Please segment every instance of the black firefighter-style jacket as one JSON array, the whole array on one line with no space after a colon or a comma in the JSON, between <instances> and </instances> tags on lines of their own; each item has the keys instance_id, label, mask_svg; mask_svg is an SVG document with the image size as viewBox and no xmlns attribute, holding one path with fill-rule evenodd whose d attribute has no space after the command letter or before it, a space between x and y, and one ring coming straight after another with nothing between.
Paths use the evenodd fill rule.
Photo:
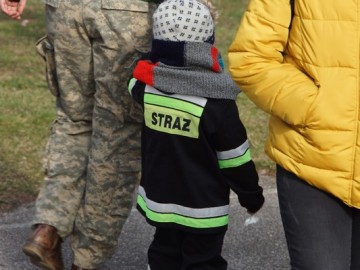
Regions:
<instances>
[{"instance_id":1,"label":"black firefighter-style jacket","mask_svg":"<svg viewBox=\"0 0 360 270\"><path fill-rule=\"evenodd\" d=\"M176 228L196 232L212 232L226 230L228 222L230 188L236 193L240 204L250 212L256 212L262 205L264 201L261 188L258 184L258 174L250 155L249 144L245 128L239 118L237 106L234 100L220 99L215 99L175 94L167 94L133 78L129 84L129 90L132 96L144 109L144 121L142 133L142 175L137 198L137 208L151 225Z\"/></svg>"}]
</instances>

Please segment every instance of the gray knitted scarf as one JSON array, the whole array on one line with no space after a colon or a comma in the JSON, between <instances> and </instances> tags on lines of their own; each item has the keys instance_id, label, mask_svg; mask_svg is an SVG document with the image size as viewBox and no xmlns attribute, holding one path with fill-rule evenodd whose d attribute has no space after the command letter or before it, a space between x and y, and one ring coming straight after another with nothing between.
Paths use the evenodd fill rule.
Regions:
<instances>
[{"instance_id":1,"label":"gray knitted scarf","mask_svg":"<svg viewBox=\"0 0 360 270\"><path fill-rule=\"evenodd\" d=\"M152 49L149 55L150 60L140 60L135 67L134 74L135 78L162 91L169 93L189 95L219 99L228 99L235 100L240 91L238 87L227 73L225 73L221 56L217 49L209 43L191 42L177 42L157 40L153 40Z\"/></svg>"}]
</instances>

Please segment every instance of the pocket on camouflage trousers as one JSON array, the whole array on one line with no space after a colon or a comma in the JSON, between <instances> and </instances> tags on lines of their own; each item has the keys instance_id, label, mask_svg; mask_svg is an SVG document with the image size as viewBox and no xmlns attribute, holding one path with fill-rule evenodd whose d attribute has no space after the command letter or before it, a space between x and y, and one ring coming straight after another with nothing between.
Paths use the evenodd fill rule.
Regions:
<instances>
[{"instance_id":1,"label":"pocket on camouflage trousers","mask_svg":"<svg viewBox=\"0 0 360 270\"><path fill-rule=\"evenodd\" d=\"M36 46L37 52L41 55L44 60L46 64L46 68L45 73L48 86L49 89L51 93L55 96L59 96L59 89L56 71L55 54L53 45L52 45L47 36L44 36L36 42Z\"/></svg>"}]
</instances>

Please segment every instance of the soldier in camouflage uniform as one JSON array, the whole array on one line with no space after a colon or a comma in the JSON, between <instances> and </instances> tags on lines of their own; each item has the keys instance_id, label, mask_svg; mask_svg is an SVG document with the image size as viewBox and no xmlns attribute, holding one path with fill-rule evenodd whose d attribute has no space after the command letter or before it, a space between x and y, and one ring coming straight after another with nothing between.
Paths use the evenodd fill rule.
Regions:
<instances>
[{"instance_id":1,"label":"soldier in camouflage uniform","mask_svg":"<svg viewBox=\"0 0 360 270\"><path fill-rule=\"evenodd\" d=\"M155 9L155 3L137 0L44 0L46 7L46 36L38 42L37 49L46 61L47 78L50 91L56 98L56 118L52 126L51 134L46 148L44 161L45 173L45 180L36 202L36 213L34 221L34 231L22 249L30 258L32 263L44 269L56 270L63 269L60 244L62 240L70 235L74 259L73 269L98 269L114 252L119 234L132 206L134 190L140 168L140 141L141 113L132 100L126 89L126 81L130 76L134 64L141 54L149 50L151 37L151 10ZM7 0L0 0L2 10L14 19L19 19L22 11L17 11L14 3ZM19 7L23 8L27 0L20 0Z\"/></svg>"}]
</instances>

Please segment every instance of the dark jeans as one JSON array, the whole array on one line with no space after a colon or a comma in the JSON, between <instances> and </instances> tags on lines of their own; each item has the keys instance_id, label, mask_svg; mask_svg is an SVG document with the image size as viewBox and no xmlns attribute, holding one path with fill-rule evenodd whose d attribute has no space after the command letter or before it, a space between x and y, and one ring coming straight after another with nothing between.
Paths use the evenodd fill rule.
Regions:
<instances>
[{"instance_id":1,"label":"dark jeans","mask_svg":"<svg viewBox=\"0 0 360 270\"><path fill-rule=\"evenodd\" d=\"M225 232L213 234L198 234L186 232L174 229L161 228L157 228L154 237L154 239L149 248L148 253L148 259L151 270L227 270L227 263L221 254Z\"/></svg>"},{"instance_id":2,"label":"dark jeans","mask_svg":"<svg viewBox=\"0 0 360 270\"><path fill-rule=\"evenodd\" d=\"M280 210L289 252L292 270L360 270L360 210L349 207L330 194L322 191L308 184L291 173L277 165L277 185Z\"/></svg>"}]
</instances>

